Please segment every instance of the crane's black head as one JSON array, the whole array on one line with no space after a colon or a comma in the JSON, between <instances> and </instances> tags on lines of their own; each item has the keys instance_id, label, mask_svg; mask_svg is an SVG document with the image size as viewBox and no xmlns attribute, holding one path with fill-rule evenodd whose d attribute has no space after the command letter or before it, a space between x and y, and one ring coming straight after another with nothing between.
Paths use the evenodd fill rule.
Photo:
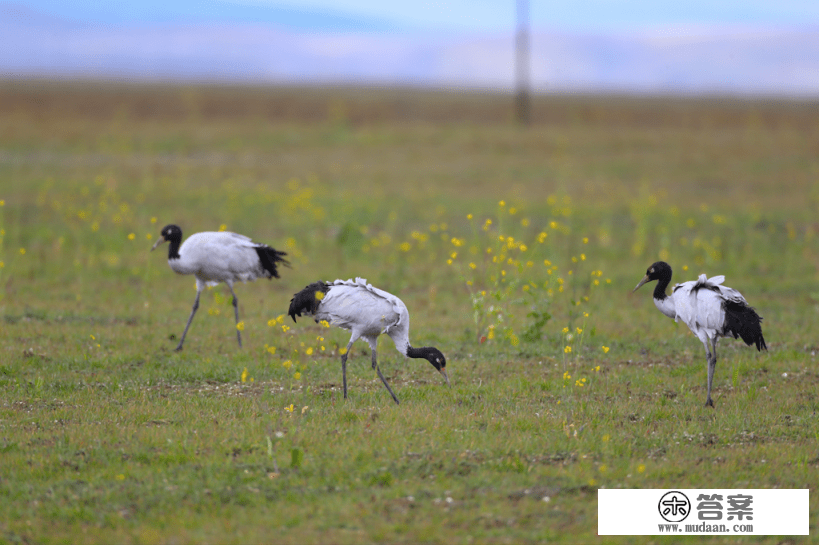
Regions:
<instances>
[{"instance_id":1,"label":"crane's black head","mask_svg":"<svg viewBox=\"0 0 819 545\"><path fill-rule=\"evenodd\" d=\"M446 367L446 359L442 352L436 348L432 347L413 348L410 346L407 350L407 356L414 358L423 358L428 360L444 377L448 385L451 385L445 369Z\"/></svg>"},{"instance_id":2,"label":"crane's black head","mask_svg":"<svg viewBox=\"0 0 819 545\"><path fill-rule=\"evenodd\" d=\"M660 281L658 285L658 289L662 286L663 293L672 276L672 269L665 261L659 261L654 263L647 269L645 277L640 282L634 289L633 291L635 291L648 282L656 280Z\"/></svg>"},{"instance_id":3,"label":"crane's black head","mask_svg":"<svg viewBox=\"0 0 819 545\"><path fill-rule=\"evenodd\" d=\"M429 347L427 355L424 357L439 371L445 370L446 365L446 359L444 355L438 349L433 347Z\"/></svg>"},{"instance_id":4,"label":"crane's black head","mask_svg":"<svg viewBox=\"0 0 819 545\"><path fill-rule=\"evenodd\" d=\"M160 233L164 240L170 242L174 241L181 242L182 236L182 232L181 228L173 224L169 224L162 229Z\"/></svg>"},{"instance_id":5,"label":"crane's black head","mask_svg":"<svg viewBox=\"0 0 819 545\"><path fill-rule=\"evenodd\" d=\"M171 242L171 248L169 252L169 257L173 257L174 253L178 256L177 251L182 239L182 232L181 228L173 224L168 224L160 231L160 237L150 250L152 251L164 242Z\"/></svg>"}]
</instances>

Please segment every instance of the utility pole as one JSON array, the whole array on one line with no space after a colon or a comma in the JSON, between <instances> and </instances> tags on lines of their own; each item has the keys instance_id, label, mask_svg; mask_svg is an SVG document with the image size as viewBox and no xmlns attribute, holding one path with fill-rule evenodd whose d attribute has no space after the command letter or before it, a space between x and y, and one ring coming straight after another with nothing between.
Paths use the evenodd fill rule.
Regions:
<instances>
[{"instance_id":1,"label":"utility pole","mask_svg":"<svg viewBox=\"0 0 819 545\"><path fill-rule=\"evenodd\" d=\"M516 90L515 101L517 122L527 126L530 122L530 111L529 52L530 48L529 37L529 0L516 0L517 8L516 56Z\"/></svg>"}]
</instances>

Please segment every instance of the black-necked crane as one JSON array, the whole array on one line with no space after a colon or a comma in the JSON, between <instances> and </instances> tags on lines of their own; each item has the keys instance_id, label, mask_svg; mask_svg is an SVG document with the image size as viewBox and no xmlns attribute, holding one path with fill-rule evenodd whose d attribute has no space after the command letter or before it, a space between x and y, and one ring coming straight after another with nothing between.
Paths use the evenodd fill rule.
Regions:
<instances>
[{"instance_id":1,"label":"black-necked crane","mask_svg":"<svg viewBox=\"0 0 819 545\"><path fill-rule=\"evenodd\" d=\"M239 325L238 301L232 285L237 281L247 282L260 278L279 278L277 263L288 265L287 261L283 258L286 254L263 244L255 243L246 236L226 231L214 232L202 232L191 235L182 244L182 229L176 225L166 225L161 231L160 237L150 250L152 251L164 242L169 242L168 261L169 265L174 272L185 275L190 274L195 275L197 292L192 310L176 350L181 350L187 333L198 307L201 293L206 286L213 286L223 281L228 286L233 297L233 305L237 326ZM240 331L237 327L237 337L240 349L242 344Z\"/></svg>"},{"instance_id":2,"label":"black-necked crane","mask_svg":"<svg viewBox=\"0 0 819 545\"><path fill-rule=\"evenodd\" d=\"M633 290L635 291L646 283L654 280L658 281L653 294L654 303L663 314L677 321L683 321L704 345L706 351L708 370L706 406L714 407L711 395L713 379L717 359L716 346L719 338L731 336L742 339L747 345L756 345L757 350L767 349L761 327L761 318L737 290L722 285L725 279L722 275L708 278L703 274L696 280L677 284L673 287L671 295L666 295L666 290L671 280L672 270L668 264L662 261L657 261L648 268L645 276Z\"/></svg>"},{"instance_id":3,"label":"black-necked crane","mask_svg":"<svg viewBox=\"0 0 819 545\"><path fill-rule=\"evenodd\" d=\"M448 385L449 381L445 368L447 360L438 349L433 347L412 348L409 339L409 313L404 303L396 296L374 287L361 277L354 280L336 280L332 282L318 281L307 286L292 298L288 313L296 322L296 316L312 316L316 322L326 320L329 324L352 331L351 337L341 358L344 397L347 398L346 364L349 352L354 342L362 337L371 347L372 366L396 403L400 403L379 369L376 356L377 337L384 332L392 339L398 351L407 357L426 359L442 374Z\"/></svg>"}]
</instances>

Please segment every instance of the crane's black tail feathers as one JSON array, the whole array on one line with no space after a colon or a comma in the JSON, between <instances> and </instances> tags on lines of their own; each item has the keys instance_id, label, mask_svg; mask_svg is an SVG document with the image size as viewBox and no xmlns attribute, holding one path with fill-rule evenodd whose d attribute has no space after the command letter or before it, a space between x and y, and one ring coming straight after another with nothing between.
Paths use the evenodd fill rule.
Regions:
<instances>
[{"instance_id":1,"label":"crane's black tail feathers","mask_svg":"<svg viewBox=\"0 0 819 545\"><path fill-rule=\"evenodd\" d=\"M282 265L289 266L289 262L284 259L283 256L288 255L284 252L278 251L266 245L261 245L254 247L257 253L263 268L269 273L271 277L280 278L277 269L277 263L281 263Z\"/></svg>"},{"instance_id":2,"label":"crane's black tail feathers","mask_svg":"<svg viewBox=\"0 0 819 545\"><path fill-rule=\"evenodd\" d=\"M318 281L307 286L299 292L295 294L291 300L288 314L296 323L296 316L301 316L303 311L309 314L314 314L317 310L322 298L329 290L330 286L326 283L322 281ZM322 296L317 295L321 292Z\"/></svg>"},{"instance_id":3,"label":"crane's black tail feathers","mask_svg":"<svg viewBox=\"0 0 819 545\"><path fill-rule=\"evenodd\" d=\"M761 327L762 316L761 318L753 308L741 303L730 301L726 301L724 305L725 315L725 333L731 335L735 338L740 338L748 345L756 345L757 350L767 349Z\"/></svg>"}]
</instances>

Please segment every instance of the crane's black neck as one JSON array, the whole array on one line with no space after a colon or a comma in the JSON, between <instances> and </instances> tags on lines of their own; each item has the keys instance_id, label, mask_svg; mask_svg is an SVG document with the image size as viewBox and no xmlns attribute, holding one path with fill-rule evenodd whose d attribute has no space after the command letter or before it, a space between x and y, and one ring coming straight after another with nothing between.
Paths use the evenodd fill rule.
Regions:
<instances>
[{"instance_id":1,"label":"crane's black neck","mask_svg":"<svg viewBox=\"0 0 819 545\"><path fill-rule=\"evenodd\" d=\"M180 258L179 250L181 242L181 237L174 237L169 239L169 243L168 258L169 260L176 259Z\"/></svg>"},{"instance_id":2,"label":"crane's black neck","mask_svg":"<svg viewBox=\"0 0 819 545\"><path fill-rule=\"evenodd\" d=\"M411 358L428 358L429 356L434 354L432 347L428 347L414 348L411 346L407 347L406 355Z\"/></svg>"},{"instance_id":3,"label":"crane's black neck","mask_svg":"<svg viewBox=\"0 0 819 545\"><path fill-rule=\"evenodd\" d=\"M408 357L415 358L423 358L428 360L438 371L442 371L446 365L446 360L443 354L436 347L428 347L414 348L407 344L406 354Z\"/></svg>"},{"instance_id":4,"label":"crane's black neck","mask_svg":"<svg viewBox=\"0 0 819 545\"><path fill-rule=\"evenodd\" d=\"M664 275L659 278L654 290L653 297L656 300L664 301L667 298L666 291L671 280L671 271L669 270L667 275Z\"/></svg>"},{"instance_id":5,"label":"crane's black neck","mask_svg":"<svg viewBox=\"0 0 819 545\"><path fill-rule=\"evenodd\" d=\"M168 259L171 260L180 258L179 250L182 239L182 231L180 227L174 224L167 225L161 230L160 235L165 241L169 242Z\"/></svg>"}]
</instances>

